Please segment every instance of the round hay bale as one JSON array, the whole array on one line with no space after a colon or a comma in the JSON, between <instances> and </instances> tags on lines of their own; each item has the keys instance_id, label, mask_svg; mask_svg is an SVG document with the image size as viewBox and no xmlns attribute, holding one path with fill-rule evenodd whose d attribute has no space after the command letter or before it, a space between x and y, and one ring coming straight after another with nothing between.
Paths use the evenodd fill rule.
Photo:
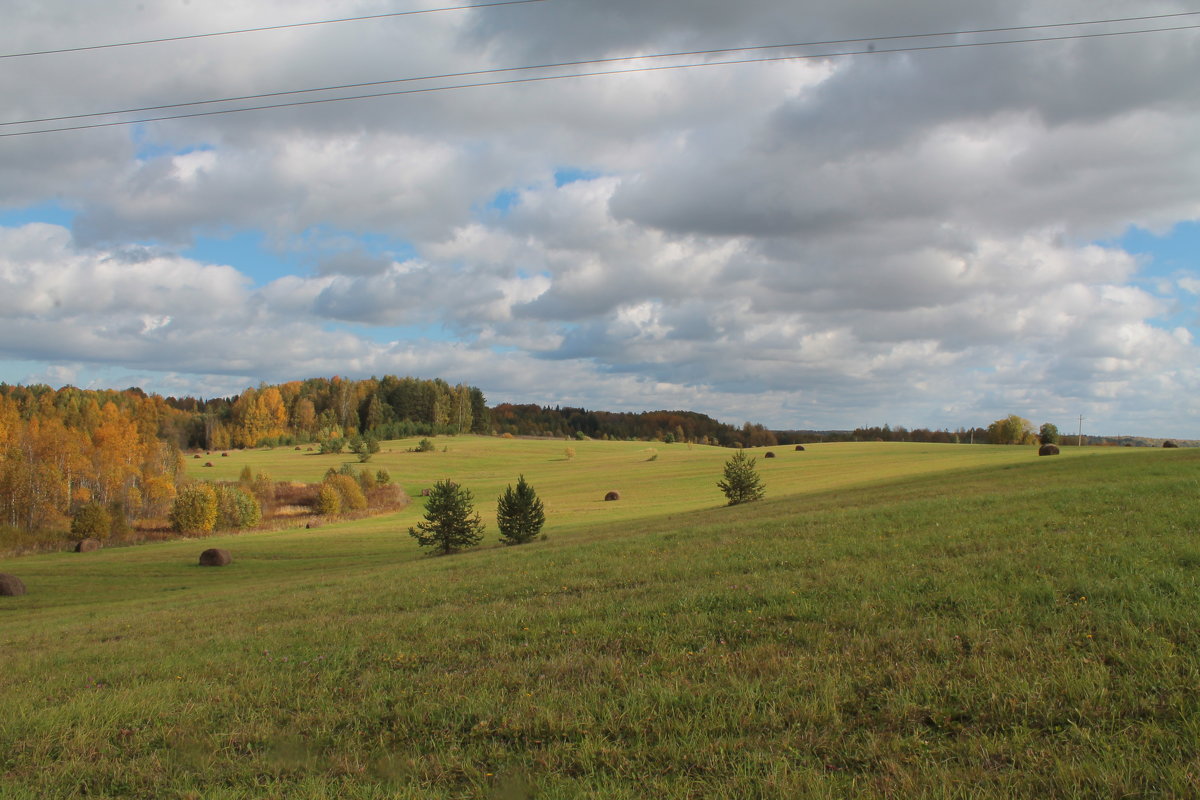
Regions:
<instances>
[{"instance_id":1,"label":"round hay bale","mask_svg":"<svg viewBox=\"0 0 1200 800\"><path fill-rule=\"evenodd\" d=\"M98 550L101 548L101 544L99 540L92 538L87 538L78 542L74 548L74 552L81 553L90 552Z\"/></svg>"},{"instance_id":2,"label":"round hay bale","mask_svg":"<svg viewBox=\"0 0 1200 800\"><path fill-rule=\"evenodd\" d=\"M193 459L200 459L201 457L198 453L193 455Z\"/></svg>"},{"instance_id":3,"label":"round hay bale","mask_svg":"<svg viewBox=\"0 0 1200 800\"><path fill-rule=\"evenodd\" d=\"M205 462L204 465L204 467L212 467L215 465L211 462Z\"/></svg>"},{"instance_id":4,"label":"round hay bale","mask_svg":"<svg viewBox=\"0 0 1200 800\"><path fill-rule=\"evenodd\" d=\"M423 497L427 497L431 495L431 489L427 488L423 488L421 491L421 496Z\"/></svg>"},{"instance_id":5,"label":"round hay bale","mask_svg":"<svg viewBox=\"0 0 1200 800\"><path fill-rule=\"evenodd\" d=\"M232 557L228 550L217 548L210 548L201 553L199 561L199 566L226 566L232 562Z\"/></svg>"},{"instance_id":6,"label":"round hay bale","mask_svg":"<svg viewBox=\"0 0 1200 800\"><path fill-rule=\"evenodd\" d=\"M608 491L604 497L604 501L616 501L620 499L620 494L616 491Z\"/></svg>"},{"instance_id":7,"label":"round hay bale","mask_svg":"<svg viewBox=\"0 0 1200 800\"><path fill-rule=\"evenodd\" d=\"M229 454L226 452L222 452L221 455L221 457L228 457Z\"/></svg>"},{"instance_id":8,"label":"round hay bale","mask_svg":"<svg viewBox=\"0 0 1200 800\"><path fill-rule=\"evenodd\" d=\"M1171 440L1165 440L1162 445L1163 448L1178 448L1178 444Z\"/></svg>"},{"instance_id":9,"label":"round hay bale","mask_svg":"<svg viewBox=\"0 0 1200 800\"><path fill-rule=\"evenodd\" d=\"M26 588L22 581L14 575L0 573L0 596L18 596L26 594Z\"/></svg>"},{"instance_id":10,"label":"round hay bale","mask_svg":"<svg viewBox=\"0 0 1200 800\"><path fill-rule=\"evenodd\" d=\"M300 451L302 450L301 446L295 446L294 449L296 451Z\"/></svg>"},{"instance_id":11,"label":"round hay bale","mask_svg":"<svg viewBox=\"0 0 1200 800\"><path fill-rule=\"evenodd\" d=\"M774 458L776 457L774 453L770 451L768 451L764 454L764 458Z\"/></svg>"},{"instance_id":12,"label":"round hay bale","mask_svg":"<svg viewBox=\"0 0 1200 800\"><path fill-rule=\"evenodd\" d=\"M805 447L802 445L796 445L795 447L795 451L805 451Z\"/></svg>"},{"instance_id":13,"label":"round hay bale","mask_svg":"<svg viewBox=\"0 0 1200 800\"><path fill-rule=\"evenodd\" d=\"M1045 444L1040 447L1038 452L1039 456L1051 456L1060 454L1060 450L1058 446L1054 444Z\"/></svg>"}]
</instances>

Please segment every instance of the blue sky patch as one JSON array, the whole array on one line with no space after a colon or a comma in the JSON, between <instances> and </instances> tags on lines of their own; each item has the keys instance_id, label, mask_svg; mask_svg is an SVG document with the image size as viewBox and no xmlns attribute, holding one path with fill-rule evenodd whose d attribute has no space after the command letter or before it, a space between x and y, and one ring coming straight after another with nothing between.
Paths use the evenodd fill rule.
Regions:
<instances>
[{"instance_id":1,"label":"blue sky patch","mask_svg":"<svg viewBox=\"0 0 1200 800\"><path fill-rule=\"evenodd\" d=\"M573 182L593 180L602 176L602 173L596 171L575 167L561 167L556 170L554 174L556 188L560 188Z\"/></svg>"},{"instance_id":2,"label":"blue sky patch","mask_svg":"<svg viewBox=\"0 0 1200 800\"><path fill-rule=\"evenodd\" d=\"M70 211L55 203L46 203L20 209L0 210L0 226L15 227L35 222L48 223L70 228L74 220L75 212Z\"/></svg>"},{"instance_id":3,"label":"blue sky patch","mask_svg":"<svg viewBox=\"0 0 1200 800\"><path fill-rule=\"evenodd\" d=\"M182 251L181 255L204 263L228 265L251 277L254 281L255 286L261 286L286 275L297 274L310 271L309 258L300 253L282 252L268 245L263 233L256 231L244 231L226 236L197 236L192 246Z\"/></svg>"},{"instance_id":4,"label":"blue sky patch","mask_svg":"<svg viewBox=\"0 0 1200 800\"><path fill-rule=\"evenodd\" d=\"M1149 257L1143 271L1143 277L1170 277L1183 270L1200 275L1200 222L1179 222L1167 233L1160 236L1139 227L1131 227L1115 244L1130 253Z\"/></svg>"},{"instance_id":5,"label":"blue sky patch","mask_svg":"<svg viewBox=\"0 0 1200 800\"><path fill-rule=\"evenodd\" d=\"M146 161L166 156L184 155L189 153L207 151L215 149L212 145L205 143L182 146L174 146L150 140L147 126L143 124L132 125L130 132L130 138L135 148L135 153L138 160Z\"/></svg>"},{"instance_id":6,"label":"blue sky patch","mask_svg":"<svg viewBox=\"0 0 1200 800\"><path fill-rule=\"evenodd\" d=\"M487 209L498 211L504 214L508 212L520 202L520 196L518 191L513 189L505 189L496 193L492 199L487 205Z\"/></svg>"},{"instance_id":7,"label":"blue sky patch","mask_svg":"<svg viewBox=\"0 0 1200 800\"><path fill-rule=\"evenodd\" d=\"M1144 264L1134 283L1157 295L1161 294L1159 286L1162 282L1184 277L1200 278L1200 223L1186 221L1178 223L1167 233L1159 235L1139 227L1131 227L1116 241L1103 243L1109 246L1117 246L1141 258ZM1195 296L1187 292L1177 292L1168 298L1173 301L1169 312L1154 319L1152 323L1165 328L1185 327L1200 333L1200 320L1197 316Z\"/></svg>"}]
</instances>

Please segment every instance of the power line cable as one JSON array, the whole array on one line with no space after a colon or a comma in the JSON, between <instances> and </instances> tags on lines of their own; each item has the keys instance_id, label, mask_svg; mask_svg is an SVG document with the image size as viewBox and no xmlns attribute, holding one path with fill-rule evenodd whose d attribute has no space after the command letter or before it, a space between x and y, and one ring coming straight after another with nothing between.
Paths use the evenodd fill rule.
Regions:
<instances>
[{"instance_id":1,"label":"power line cable","mask_svg":"<svg viewBox=\"0 0 1200 800\"><path fill-rule=\"evenodd\" d=\"M334 24L382 19L472 9L545 2L548 0L498 0L492 2L396 12L332 19L273 25L231 30L174 36L131 41L13 53L0 54L0 59L8 59L52 55L191 40Z\"/></svg>"},{"instance_id":2,"label":"power line cable","mask_svg":"<svg viewBox=\"0 0 1200 800\"><path fill-rule=\"evenodd\" d=\"M635 56L624 56L467 71L372 81L253 94L213 99L163 104L105 111L72 114L4 122L0 122L0 127L62 121L92 117L146 112L205 105L355 89L392 84L460 78L512 72L557 69L615 62L702 56L781 49L852 44L870 42L972 35L1142 21L1200 15L1200 12L1181 12L1170 14L1046 24L853 38L676 52Z\"/></svg>"},{"instance_id":3,"label":"power line cable","mask_svg":"<svg viewBox=\"0 0 1200 800\"><path fill-rule=\"evenodd\" d=\"M474 88L535 83L589 77L597 77L718 66L726 66L797 60L809 60L852 56L931 51L1044 42L1078 40L1200 29L1200 24L1158 28L978 42L955 43L888 48L871 47L859 50L816 54L798 54L680 64L648 66L557 75L535 76L382 92L258 105L229 109L202 111L34 130L0 133L0 138L42 134L202 117L386 97L423 94ZM722 52L746 51L778 46L765 46L756 48L729 49ZM877 37L852 40L857 42L881 40ZM620 58L624 61L653 56ZM410 78L401 80L427 80L431 78ZM491 71L464 74L486 74ZM598 63L603 60L582 63ZM23 123L3 123L9 125Z\"/></svg>"}]
</instances>

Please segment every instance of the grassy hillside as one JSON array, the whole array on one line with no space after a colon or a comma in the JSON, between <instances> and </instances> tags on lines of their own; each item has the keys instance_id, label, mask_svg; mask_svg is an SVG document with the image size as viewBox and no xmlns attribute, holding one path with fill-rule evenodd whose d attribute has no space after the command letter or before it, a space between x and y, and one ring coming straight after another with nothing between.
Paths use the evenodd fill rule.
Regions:
<instances>
[{"instance_id":1,"label":"grassy hillside","mask_svg":"<svg viewBox=\"0 0 1200 800\"><path fill-rule=\"evenodd\" d=\"M566 462L563 443L463 438L439 441L447 453L382 453L370 466L388 468L411 493L445 475L475 489L483 511L521 471L547 500L549 540L515 548L489 547L448 558L423 558L404 531L420 511L339 526L3 561L0 570L21 575L31 593L0 601L0 797L460 798L1193 796L1198 789L1200 631L1200 452L1084 449L1041 460L1029 448L833 444L759 461L769 499L754 505L725 509L714 485L727 451L660 445L654 462L640 445L583 441ZM318 477L337 458L274 451L232 455L203 472L234 476L249 461L284 477ZM236 563L222 570L194 567L199 550L212 543L232 549ZM607 489L621 490L621 502L602 503Z\"/></svg>"}]
</instances>

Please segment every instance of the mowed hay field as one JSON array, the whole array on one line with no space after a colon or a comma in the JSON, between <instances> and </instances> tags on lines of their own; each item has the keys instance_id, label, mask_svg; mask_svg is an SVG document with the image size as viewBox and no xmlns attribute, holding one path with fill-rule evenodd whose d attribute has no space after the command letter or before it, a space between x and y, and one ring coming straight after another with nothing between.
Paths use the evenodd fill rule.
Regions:
<instances>
[{"instance_id":1,"label":"mowed hay field","mask_svg":"<svg viewBox=\"0 0 1200 800\"><path fill-rule=\"evenodd\" d=\"M319 481L329 468L385 469L415 502L405 513L381 521L392 531L400 524L405 529L420 518L423 508L419 492L439 480L450 479L473 491L478 511L490 528L489 543L498 542L494 525L495 498L522 473L546 504L548 534L580 529L599 522L632 521L654 516L719 507L726 501L717 485L725 462L733 451L717 447L637 442L579 441L462 436L435 438L435 452L413 453L419 438L382 442L381 451L363 466L352 453L322 455L288 448L218 452L185 460L190 474L199 479L235 481L246 466L280 480ZM1025 463L1036 456L1036 448L906 444L902 443L808 445L802 453L790 446L748 449L772 497L893 481L900 478L973 466ZM1101 453L1102 449L1067 449L1066 458ZM604 502L607 491L618 491L619 502Z\"/></svg>"},{"instance_id":2,"label":"mowed hay field","mask_svg":"<svg viewBox=\"0 0 1200 800\"><path fill-rule=\"evenodd\" d=\"M1200 795L1200 451L1082 449L1040 459L1033 448L867 444L823 444L758 460L768 499L728 509L715 485L729 451L698 447L644 444L459 438L439 439L437 453L404 453L410 443L388 443L368 467L387 469L410 494L446 476L470 488L489 523L498 491L522 472L547 502L547 539L516 548L497 547L493 525L482 548L450 557L424 558L405 530L419 517L419 501L400 514L337 525L0 561L0 571L20 575L30 593L0 603L0 797L358 798L1189 797ZM346 459L276 449L217 456L196 474L231 479L247 464L280 478L314 479ZM200 550L212 546L231 549L235 563L217 570L195 566Z\"/></svg>"}]
</instances>

